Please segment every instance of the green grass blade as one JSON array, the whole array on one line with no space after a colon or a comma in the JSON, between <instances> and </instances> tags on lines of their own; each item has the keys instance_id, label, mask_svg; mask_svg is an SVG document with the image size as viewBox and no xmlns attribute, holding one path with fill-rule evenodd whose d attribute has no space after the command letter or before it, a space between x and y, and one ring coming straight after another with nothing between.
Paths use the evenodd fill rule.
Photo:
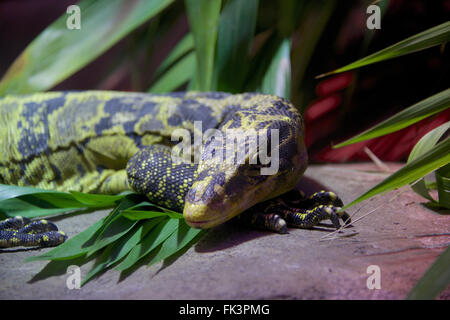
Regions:
<instances>
[{"instance_id":1,"label":"green grass blade","mask_svg":"<svg viewBox=\"0 0 450 320\"><path fill-rule=\"evenodd\" d=\"M412 161L423 154L431 150L436 144L442 136L450 127L450 121L443 124L429 132L420 139L416 144L410 153L407 163ZM423 197L433 202L436 202L429 193L425 183L425 179L423 177L411 186L414 191ZM446 184L444 182L443 186Z\"/></svg>"},{"instance_id":2,"label":"green grass blade","mask_svg":"<svg viewBox=\"0 0 450 320\"><path fill-rule=\"evenodd\" d=\"M415 52L446 43L450 40L450 21L449 21L417 34L377 52L338 69L319 76L317 78L329 75L347 71L371 64L394 58Z\"/></svg>"},{"instance_id":3,"label":"green grass blade","mask_svg":"<svg viewBox=\"0 0 450 320\"><path fill-rule=\"evenodd\" d=\"M263 38L260 42L259 46L254 49L253 56L250 62L249 71L246 79L245 80L243 92L248 92L261 91L261 84L266 73L271 63L281 44L283 39L276 34L269 30L265 32L263 36L259 35L260 38Z\"/></svg>"},{"instance_id":4,"label":"green grass blade","mask_svg":"<svg viewBox=\"0 0 450 320\"><path fill-rule=\"evenodd\" d=\"M446 247L448 248L442 253L425 273L408 295L407 299L412 300L416 300L433 299L450 284L450 247Z\"/></svg>"},{"instance_id":5,"label":"green grass blade","mask_svg":"<svg viewBox=\"0 0 450 320\"><path fill-rule=\"evenodd\" d=\"M114 242L126 234L136 225L137 221L130 220L125 218L126 217L119 216L106 227L97 238L94 244L89 248L88 255L91 255L97 251L101 249Z\"/></svg>"},{"instance_id":6,"label":"green grass blade","mask_svg":"<svg viewBox=\"0 0 450 320\"><path fill-rule=\"evenodd\" d=\"M383 192L386 192L398 188L415 181L423 177L427 174L449 163L450 161L450 138L448 138L439 143L431 150L407 164L402 168L388 177L365 193L344 207L344 209L348 208L364 200Z\"/></svg>"},{"instance_id":7,"label":"green grass blade","mask_svg":"<svg viewBox=\"0 0 450 320\"><path fill-rule=\"evenodd\" d=\"M106 269L109 262L110 261L111 253L119 244L118 242L112 244L105 248L99 258L97 258L96 263L89 271L85 278L81 281L81 287L83 286L90 280L101 272ZM119 240L122 241L124 237L123 238ZM120 244L122 244L121 241Z\"/></svg>"},{"instance_id":8,"label":"green grass blade","mask_svg":"<svg viewBox=\"0 0 450 320\"><path fill-rule=\"evenodd\" d=\"M154 218L155 217L166 216L170 218L177 219L183 219L183 215L181 214L168 211L164 212L158 211L153 211L133 210L126 210L122 212L122 215L128 219L133 220L138 220Z\"/></svg>"},{"instance_id":9,"label":"green grass blade","mask_svg":"<svg viewBox=\"0 0 450 320\"><path fill-rule=\"evenodd\" d=\"M217 39L217 48L214 72L214 83L213 88L219 91L234 92L239 92L242 88L249 66L249 56L250 46L254 35L257 17L259 0L232 0L227 2L221 14L219 24L219 29Z\"/></svg>"},{"instance_id":10,"label":"green grass blade","mask_svg":"<svg viewBox=\"0 0 450 320\"><path fill-rule=\"evenodd\" d=\"M159 209L160 210L165 213L170 214L175 214L173 215L177 217L175 218L179 218L182 214L171 210L161 206L145 201L143 201L127 209L125 212L141 211L143 210L137 210L139 209L152 210L155 208Z\"/></svg>"},{"instance_id":11,"label":"green grass blade","mask_svg":"<svg viewBox=\"0 0 450 320\"><path fill-rule=\"evenodd\" d=\"M142 258L160 245L175 231L178 226L178 219L164 219L150 232L146 236L142 241L132 249L126 257L116 268L116 270L122 271L127 269L131 267L138 261Z\"/></svg>"},{"instance_id":12,"label":"green grass blade","mask_svg":"<svg viewBox=\"0 0 450 320\"><path fill-rule=\"evenodd\" d=\"M76 200L81 203L91 207L109 206L113 205L118 201L122 199L130 193L125 193L118 195L93 194L83 193L82 192L70 191L70 193L73 197Z\"/></svg>"},{"instance_id":13,"label":"green grass blade","mask_svg":"<svg viewBox=\"0 0 450 320\"><path fill-rule=\"evenodd\" d=\"M130 32L168 6L173 0L132 1L120 0L85 0L78 3L81 13L81 30L69 30L65 22L70 15L64 14L48 27L37 37L31 43L15 61L9 69L0 83L0 96L6 94L19 94L47 90L68 77L95 59L105 51L124 37Z\"/></svg>"},{"instance_id":14,"label":"green grass blade","mask_svg":"<svg viewBox=\"0 0 450 320\"><path fill-rule=\"evenodd\" d=\"M191 52L176 63L159 78L151 87L147 92L154 93L164 93L173 91L189 81L192 78L196 68L196 61L195 52Z\"/></svg>"},{"instance_id":15,"label":"green grass blade","mask_svg":"<svg viewBox=\"0 0 450 320\"><path fill-rule=\"evenodd\" d=\"M443 135L450 127L450 121L437 127L426 134L418 141L410 153L407 161L408 163L414 160L429 151L437 144L439 140Z\"/></svg>"},{"instance_id":16,"label":"green grass blade","mask_svg":"<svg viewBox=\"0 0 450 320\"><path fill-rule=\"evenodd\" d=\"M377 125L350 139L333 147L336 148L342 147L351 144L385 135L395 131L397 131L417 122L425 118L445 110L450 107L450 89L446 89L411 106L398 113Z\"/></svg>"},{"instance_id":17,"label":"green grass blade","mask_svg":"<svg viewBox=\"0 0 450 320\"><path fill-rule=\"evenodd\" d=\"M19 197L23 199L33 197L38 198L41 200L49 202L56 206L67 207L71 206L76 207L99 207L112 206L119 200L123 198L127 195L126 193L119 195L111 195L89 194L71 191L71 193L51 190L41 189L33 187L9 185L0 184L0 203L5 200Z\"/></svg>"},{"instance_id":18,"label":"green grass blade","mask_svg":"<svg viewBox=\"0 0 450 320\"><path fill-rule=\"evenodd\" d=\"M88 194L77 192L69 192L71 193L36 188L32 187L23 187L11 185L0 185L0 212L5 216L14 216L18 215L30 218L40 217L50 215L79 210L83 210L87 208L94 209L106 208L114 206L119 200L124 198L128 194L114 195L102 195Z\"/></svg>"},{"instance_id":19,"label":"green grass blade","mask_svg":"<svg viewBox=\"0 0 450 320\"><path fill-rule=\"evenodd\" d=\"M283 40L274 57L263 79L261 88L261 92L269 94L272 94L289 99L290 97L291 76L290 53L290 48L291 44L289 39Z\"/></svg>"},{"instance_id":20,"label":"green grass blade","mask_svg":"<svg viewBox=\"0 0 450 320\"><path fill-rule=\"evenodd\" d=\"M439 200L438 203L440 207L444 207L445 208L450 209L450 164L447 164L447 165L437 170L435 175L436 177L436 181L438 192L438 196Z\"/></svg>"},{"instance_id":21,"label":"green grass blade","mask_svg":"<svg viewBox=\"0 0 450 320\"><path fill-rule=\"evenodd\" d=\"M131 194L123 198L120 202L113 210L104 220L104 222L102 226L94 238L94 240L98 239L103 233L107 229L109 228L111 224L113 224L115 220L121 218L123 219L122 213L123 211L133 207L141 201L142 199L139 195L135 194Z\"/></svg>"},{"instance_id":22,"label":"green grass blade","mask_svg":"<svg viewBox=\"0 0 450 320\"><path fill-rule=\"evenodd\" d=\"M196 57L196 71L195 80L196 86L193 90L205 91L209 91L211 88L213 74L214 58L215 49L218 27L219 17L221 6L221 0L185 0L185 4L191 31L194 38Z\"/></svg>"},{"instance_id":23,"label":"green grass blade","mask_svg":"<svg viewBox=\"0 0 450 320\"><path fill-rule=\"evenodd\" d=\"M43 202L44 201L31 201L31 203L29 199L14 198L10 199L7 199L0 202L0 219L5 219L8 217L20 216L32 219L31 218L47 216L70 212L85 210L85 207L56 207Z\"/></svg>"},{"instance_id":24,"label":"green grass blade","mask_svg":"<svg viewBox=\"0 0 450 320\"><path fill-rule=\"evenodd\" d=\"M69 239L65 242L54 249L42 255L36 257L32 257L29 261L40 260L63 260L81 256L88 253L91 255L96 251L115 241L128 232L137 221L132 221L125 218L120 215L121 211L134 206L139 198L134 194L127 195L107 217L102 219L84 231L74 237Z\"/></svg>"},{"instance_id":25,"label":"green grass blade","mask_svg":"<svg viewBox=\"0 0 450 320\"><path fill-rule=\"evenodd\" d=\"M98 274L104 270L108 268L119 261L127 255L145 236L148 232L156 226L156 224L160 222L160 219L151 219L141 224L121 238L117 241L111 244L103 251L98 263L91 269L83 280L81 284L82 286Z\"/></svg>"},{"instance_id":26,"label":"green grass blade","mask_svg":"<svg viewBox=\"0 0 450 320\"><path fill-rule=\"evenodd\" d=\"M0 184L0 202L4 200L18 197L26 195L39 194L49 193L56 196L61 195L66 195L64 194L66 193L57 191L41 189L33 187L24 187L12 185L8 185Z\"/></svg>"},{"instance_id":27,"label":"green grass blade","mask_svg":"<svg viewBox=\"0 0 450 320\"><path fill-rule=\"evenodd\" d=\"M310 85L307 84L312 81L312 77L306 72L310 64L321 38L325 35L326 28L331 18L336 11L338 1L332 0L325 1L304 1L296 5L301 5L299 12L300 19L297 17L299 25L292 38L298 41L294 41L291 50L292 81L291 88L292 88L291 99L299 108L304 109L306 104L306 95L303 91L311 91Z\"/></svg>"},{"instance_id":28,"label":"green grass blade","mask_svg":"<svg viewBox=\"0 0 450 320\"><path fill-rule=\"evenodd\" d=\"M202 232L205 232L205 230L197 229L192 228L187 225L184 220L179 220L177 230L170 235L164 242L154 256L150 260L147 265L151 265L157 263L175 254L181 250L193 240L197 236Z\"/></svg>"},{"instance_id":29,"label":"green grass blade","mask_svg":"<svg viewBox=\"0 0 450 320\"><path fill-rule=\"evenodd\" d=\"M155 78L159 77L162 73L166 71L169 67L179 60L188 53L193 50L194 46L193 34L189 33L181 39L170 53L159 66L155 73Z\"/></svg>"}]
</instances>

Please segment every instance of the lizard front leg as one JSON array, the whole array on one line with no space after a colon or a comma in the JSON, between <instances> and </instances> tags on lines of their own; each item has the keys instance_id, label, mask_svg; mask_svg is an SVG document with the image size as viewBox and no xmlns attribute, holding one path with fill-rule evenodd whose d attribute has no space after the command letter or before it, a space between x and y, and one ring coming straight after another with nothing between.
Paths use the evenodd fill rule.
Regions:
<instances>
[{"instance_id":1,"label":"lizard front leg","mask_svg":"<svg viewBox=\"0 0 450 320\"><path fill-rule=\"evenodd\" d=\"M251 208L239 216L240 223L261 229L268 230L280 233L287 233L287 226L301 228L311 228L317 225L324 220L330 219L337 230L340 227L340 223L339 218L343 220L346 225L351 223L350 216L344 211L339 211L343 205L342 200L333 192L322 191L315 193L309 197L305 197L303 192L294 189L280 196L257 205Z\"/></svg>"},{"instance_id":2,"label":"lizard front leg","mask_svg":"<svg viewBox=\"0 0 450 320\"><path fill-rule=\"evenodd\" d=\"M56 246L64 242L67 237L64 232L58 230L55 224L49 221L43 219L35 221L31 221L30 219L20 216L16 216L0 222L0 248L8 248L20 246L29 247L49 247Z\"/></svg>"}]
</instances>

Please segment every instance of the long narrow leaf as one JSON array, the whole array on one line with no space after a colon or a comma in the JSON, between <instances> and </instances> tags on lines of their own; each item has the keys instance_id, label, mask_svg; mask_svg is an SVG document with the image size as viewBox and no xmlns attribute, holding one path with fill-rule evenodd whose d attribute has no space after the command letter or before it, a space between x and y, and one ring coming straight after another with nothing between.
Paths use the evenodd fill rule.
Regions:
<instances>
[{"instance_id":1,"label":"long narrow leaf","mask_svg":"<svg viewBox=\"0 0 450 320\"><path fill-rule=\"evenodd\" d=\"M117 195L85 194L87 193L75 192L71 191L71 193L52 190L43 189L32 187L24 186L6 185L0 184L0 207L1 209L1 204L4 200L16 198L24 198L32 196L51 203L56 206L65 207L99 207L111 206L115 204L115 202L125 197L128 193Z\"/></svg>"},{"instance_id":2,"label":"long narrow leaf","mask_svg":"<svg viewBox=\"0 0 450 320\"><path fill-rule=\"evenodd\" d=\"M101 227L104 221L101 219L82 232L53 249L41 255L26 258L24 262L28 262L42 260L65 260L70 259L81 256L85 254L89 251L89 246L85 246L86 242L94 236L98 231Z\"/></svg>"},{"instance_id":3,"label":"long narrow leaf","mask_svg":"<svg viewBox=\"0 0 450 320\"><path fill-rule=\"evenodd\" d=\"M303 1L296 4L301 6L302 17L299 21L299 26L292 36L293 39L291 53L292 77L292 88L291 99L298 107L303 109L305 104L305 94L301 92L310 88L306 89L308 80L310 81L310 77L305 75L307 69L313 56L319 42L322 37L331 18L336 9L338 1L334 0L329 0L325 1Z\"/></svg>"},{"instance_id":4,"label":"long narrow leaf","mask_svg":"<svg viewBox=\"0 0 450 320\"><path fill-rule=\"evenodd\" d=\"M221 3L221 0L185 0L185 3L191 30L194 38L196 57L196 89L202 91L209 91L211 88L213 74L214 56Z\"/></svg>"},{"instance_id":5,"label":"long narrow leaf","mask_svg":"<svg viewBox=\"0 0 450 320\"><path fill-rule=\"evenodd\" d=\"M155 208L159 209L163 212L169 214L173 214L178 216L181 215L180 213L176 212L161 206L145 201L143 201L131 207L124 211L125 212L140 211L142 211L138 209L144 209L148 210L150 208L152 211L154 207Z\"/></svg>"},{"instance_id":6,"label":"long narrow leaf","mask_svg":"<svg viewBox=\"0 0 450 320\"><path fill-rule=\"evenodd\" d=\"M425 118L440 112L450 107L450 89L446 89L411 106L398 113L377 125L350 139L333 147L337 148L351 144L385 135L399 130L417 122Z\"/></svg>"},{"instance_id":7,"label":"long narrow leaf","mask_svg":"<svg viewBox=\"0 0 450 320\"><path fill-rule=\"evenodd\" d=\"M181 58L188 53L193 50L194 46L193 34L189 33L181 39L170 53L159 66L155 73L155 77L158 77L164 72L173 64Z\"/></svg>"},{"instance_id":8,"label":"long narrow leaf","mask_svg":"<svg viewBox=\"0 0 450 320\"><path fill-rule=\"evenodd\" d=\"M92 240L97 243L99 239L101 239L104 233L111 229L113 230L118 226L120 230L120 224L115 224L116 220L122 220L126 224L130 222L125 220L122 214L123 211L133 207L141 200L136 194L132 194L127 196L123 199L120 202L113 210L104 220L103 224L96 234ZM113 236L117 232L113 231L113 232L109 231L108 233Z\"/></svg>"},{"instance_id":9,"label":"long narrow leaf","mask_svg":"<svg viewBox=\"0 0 450 320\"><path fill-rule=\"evenodd\" d=\"M166 239L156 254L152 257L148 263L150 265L157 263L173 255L184 248L187 245L198 235L202 232L205 232L205 230L191 228L183 220L179 220L179 224L177 230L171 234L171 236Z\"/></svg>"},{"instance_id":10,"label":"long narrow leaf","mask_svg":"<svg viewBox=\"0 0 450 320\"><path fill-rule=\"evenodd\" d=\"M116 219L104 229L102 233L98 237L93 245L89 248L88 255L91 255L97 251L103 248L117 240L123 236L127 233L136 225L137 221L133 221L121 216Z\"/></svg>"},{"instance_id":11,"label":"long narrow leaf","mask_svg":"<svg viewBox=\"0 0 450 320\"><path fill-rule=\"evenodd\" d=\"M432 149L447 130L450 129L450 121L442 124L426 134L419 140L411 151L408 158L407 163L408 163L414 160Z\"/></svg>"},{"instance_id":12,"label":"long narrow leaf","mask_svg":"<svg viewBox=\"0 0 450 320\"><path fill-rule=\"evenodd\" d=\"M272 94L290 99L291 74L290 55L290 39L285 39L281 44L268 69L263 79L261 90L263 93Z\"/></svg>"},{"instance_id":13,"label":"long narrow leaf","mask_svg":"<svg viewBox=\"0 0 450 320\"><path fill-rule=\"evenodd\" d=\"M117 241L109 245L104 251L101 256L98 264L91 269L83 280L81 284L82 286L95 276L101 272L114 264L119 261L129 253L145 236L156 224L161 221L158 219L152 219L143 223L136 227L133 231L128 233Z\"/></svg>"},{"instance_id":14,"label":"long narrow leaf","mask_svg":"<svg viewBox=\"0 0 450 320\"><path fill-rule=\"evenodd\" d=\"M30 201L29 199L13 198L11 199L7 199L0 202L0 211L1 215L0 219L4 219L8 217L19 216L30 218L40 217L47 216L76 211L84 210L87 208L78 206L74 207L57 207L50 205L45 204L41 201Z\"/></svg>"},{"instance_id":15,"label":"long narrow leaf","mask_svg":"<svg viewBox=\"0 0 450 320\"><path fill-rule=\"evenodd\" d=\"M242 89L242 85L248 70L249 64L249 55L250 47L254 34L257 17L259 0L232 0L227 2L220 16L216 57L214 72L215 89L219 91L236 92Z\"/></svg>"},{"instance_id":16,"label":"long narrow leaf","mask_svg":"<svg viewBox=\"0 0 450 320\"><path fill-rule=\"evenodd\" d=\"M74 191L70 191L70 193L73 197L74 199L83 204L90 206L98 207L102 205L111 205L127 196L131 192L125 192L118 195L95 194L90 194L79 192Z\"/></svg>"},{"instance_id":17,"label":"long narrow leaf","mask_svg":"<svg viewBox=\"0 0 450 320\"><path fill-rule=\"evenodd\" d=\"M70 15L64 14L41 33L23 52L16 60L7 72L0 83L0 96L6 94L16 94L47 90L68 77L92 61L109 48L120 40L130 32L168 6L174 0L137 0L133 1L121 0L85 0L76 4L80 7L81 21L80 29L69 29L66 22Z\"/></svg>"},{"instance_id":18,"label":"long narrow leaf","mask_svg":"<svg viewBox=\"0 0 450 320\"><path fill-rule=\"evenodd\" d=\"M170 92L178 88L189 81L193 76L196 66L196 61L195 52L191 52L176 63L157 80L148 91L152 93L163 93Z\"/></svg>"},{"instance_id":19,"label":"long narrow leaf","mask_svg":"<svg viewBox=\"0 0 450 320\"><path fill-rule=\"evenodd\" d=\"M49 193L53 195L60 195L64 194L63 192L43 189L32 187L9 185L0 184L0 201L1 201L18 197L31 194L38 194Z\"/></svg>"},{"instance_id":20,"label":"long narrow leaf","mask_svg":"<svg viewBox=\"0 0 450 320\"><path fill-rule=\"evenodd\" d=\"M39 217L87 209L95 209L106 208L114 206L118 200L122 199L128 194L114 195L104 195L88 194L77 192L70 193L36 188L32 187L25 187L10 185L0 185L0 213L6 216L23 216L29 218Z\"/></svg>"},{"instance_id":21,"label":"long narrow leaf","mask_svg":"<svg viewBox=\"0 0 450 320\"><path fill-rule=\"evenodd\" d=\"M257 91L261 91L261 84L266 73L283 40L283 39L273 32L269 30L255 37L255 40L257 37L258 46L254 49L253 56L250 61L249 70L247 77L244 84L244 91L250 92Z\"/></svg>"},{"instance_id":22,"label":"long narrow leaf","mask_svg":"<svg viewBox=\"0 0 450 320\"><path fill-rule=\"evenodd\" d=\"M443 290L450 284L450 247L448 247L434 262L430 268L426 272L414 287L409 294L407 298L410 300L414 300L433 299Z\"/></svg>"},{"instance_id":23,"label":"long narrow leaf","mask_svg":"<svg viewBox=\"0 0 450 320\"><path fill-rule=\"evenodd\" d=\"M178 219L165 219L159 223L141 242L133 248L122 262L115 269L122 271L127 269L131 267L138 261L160 245L177 229L178 225Z\"/></svg>"},{"instance_id":24,"label":"long narrow leaf","mask_svg":"<svg viewBox=\"0 0 450 320\"><path fill-rule=\"evenodd\" d=\"M450 121L443 124L429 132L420 139L416 144L410 153L408 159L408 163L412 161L418 157L432 149L436 144L442 136L450 127ZM425 198L433 202L436 202L429 193L425 183L425 179L423 177L411 186L414 191Z\"/></svg>"},{"instance_id":25,"label":"long narrow leaf","mask_svg":"<svg viewBox=\"0 0 450 320\"><path fill-rule=\"evenodd\" d=\"M448 138L437 144L433 149L412 161L396 172L391 175L362 195L344 207L343 209L348 208L364 200L383 192L386 192L398 188L415 181L421 178L427 174L449 163L450 161L450 138Z\"/></svg>"},{"instance_id":26,"label":"long narrow leaf","mask_svg":"<svg viewBox=\"0 0 450 320\"><path fill-rule=\"evenodd\" d=\"M436 177L436 182L438 191L439 205L440 206L444 208L450 209L450 164L447 164L447 165L437 170L435 175Z\"/></svg>"},{"instance_id":27,"label":"long narrow leaf","mask_svg":"<svg viewBox=\"0 0 450 320\"><path fill-rule=\"evenodd\" d=\"M123 216L131 220L140 220L147 219L164 216L167 216L174 219L182 219L183 217L181 214L168 211L168 212L149 211L131 210L126 210L122 212Z\"/></svg>"},{"instance_id":28,"label":"long narrow leaf","mask_svg":"<svg viewBox=\"0 0 450 320\"><path fill-rule=\"evenodd\" d=\"M415 52L446 43L450 40L450 22L446 22L442 24L417 34L366 57L340 68L317 77L317 78L354 69L371 64L390 59Z\"/></svg>"}]
</instances>

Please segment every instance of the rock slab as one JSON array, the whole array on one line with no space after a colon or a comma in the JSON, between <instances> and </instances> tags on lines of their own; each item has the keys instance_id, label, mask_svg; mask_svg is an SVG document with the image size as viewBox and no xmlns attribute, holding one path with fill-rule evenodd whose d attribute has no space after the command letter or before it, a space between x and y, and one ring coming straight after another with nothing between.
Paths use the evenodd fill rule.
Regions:
<instances>
[{"instance_id":1,"label":"rock slab","mask_svg":"<svg viewBox=\"0 0 450 320\"><path fill-rule=\"evenodd\" d=\"M341 233L330 234L333 229L326 225L309 230L290 229L288 235L282 235L250 230L231 224L225 224L214 229L176 260L149 266L144 265L125 277L115 270L108 271L79 289L68 289L66 265L62 265L58 275L48 276L46 272L47 261L23 263L24 258L42 253L49 249L0 253L0 299L404 299L417 281L438 256L450 244L450 218L448 214L437 214L422 205L423 200L408 187L374 198L348 209L354 220L368 214ZM333 190L347 203L385 178L387 174L378 172L373 164L345 164L341 165L311 165L299 185L308 194L322 189ZM56 221L59 227L72 237L108 213L106 210L93 213L60 218ZM380 289L372 288L377 283L372 277L374 270L380 274ZM83 277L93 265L93 260L80 268ZM438 298L450 299L450 291L448 287ZM399 169L399 164L387 164L394 169Z\"/></svg>"}]
</instances>

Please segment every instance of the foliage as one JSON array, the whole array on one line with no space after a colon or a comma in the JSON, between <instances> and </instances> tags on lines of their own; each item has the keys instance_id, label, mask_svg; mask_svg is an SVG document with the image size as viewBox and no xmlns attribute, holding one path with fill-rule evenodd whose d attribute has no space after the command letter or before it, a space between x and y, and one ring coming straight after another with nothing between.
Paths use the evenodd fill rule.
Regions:
<instances>
[{"instance_id":1,"label":"foliage","mask_svg":"<svg viewBox=\"0 0 450 320\"><path fill-rule=\"evenodd\" d=\"M411 152L406 165L344 207L344 209L380 193L390 191L410 183L414 191L430 201L431 206L450 209L450 137L446 137L439 141L448 130L450 126L450 121L436 128L421 138ZM423 100L407 108L384 121L347 141L335 146L336 148L381 136L401 129L449 108L450 104L450 88ZM450 40L450 22L446 22L402 41L362 59L324 75L339 73L421 50L438 45L443 45ZM409 298L433 298L450 283L450 278L447 271L450 267L449 252L448 248L426 273L410 293ZM428 191L433 188L432 184L426 184L424 178L429 173L435 171L436 183L439 197L437 201L431 197Z\"/></svg>"}]
</instances>

